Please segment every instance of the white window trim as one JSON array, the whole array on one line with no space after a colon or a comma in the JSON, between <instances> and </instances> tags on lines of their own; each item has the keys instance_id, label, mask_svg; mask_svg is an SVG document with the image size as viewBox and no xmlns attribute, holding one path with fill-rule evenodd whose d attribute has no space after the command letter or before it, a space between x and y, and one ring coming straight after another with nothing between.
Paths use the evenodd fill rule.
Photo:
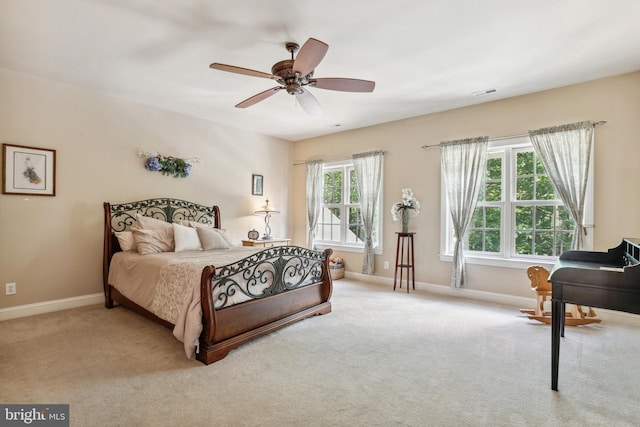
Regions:
<instances>
[{"instance_id":1,"label":"white window trim","mask_svg":"<svg viewBox=\"0 0 640 427\"><path fill-rule=\"evenodd\" d=\"M330 248L331 249L336 249L344 252L357 253L364 253L364 243L359 245L355 244L341 243L330 241L320 240L316 238L313 243L315 247L322 250ZM379 255L383 255L383 219L384 215L382 210L384 206L382 192L381 190L378 205L378 240L377 244L374 248L374 254ZM353 167L353 161L350 159L337 161L325 162L323 166L323 175L326 168L329 169L349 166ZM384 181L384 171L381 180L382 184ZM343 206L347 207L351 204L346 204ZM307 230L308 228L308 221L307 223Z\"/></svg>"},{"instance_id":2,"label":"white window trim","mask_svg":"<svg viewBox=\"0 0 640 427\"><path fill-rule=\"evenodd\" d=\"M466 251L464 255L466 263L481 265L523 269L535 264L551 269L558 257L544 257L518 256L510 254L492 255ZM446 199L446 187L443 179L441 179L441 222L440 245L440 260L446 262L453 262L453 248L449 239L452 225ZM589 173L589 180L585 202L584 222L587 232L584 241L584 250L591 250L593 246L593 230L595 226L593 221L594 203L594 144L592 144L591 153L591 160ZM489 141L488 150L509 146L516 148L531 147L531 142L528 136L520 136L522 137L504 138ZM505 211L507 203L503 193L502 209L502 226L511 228L514 214L512 209ZM512 179L511 172L511 161L503 162L503 167L507 168L502 179ZM507 237L503 232L501 238L501 248L505 251L511 252L510 245L505 246ZM514 188L513 182L510 186L512 192Z\"/></svg>"}]
</instances>

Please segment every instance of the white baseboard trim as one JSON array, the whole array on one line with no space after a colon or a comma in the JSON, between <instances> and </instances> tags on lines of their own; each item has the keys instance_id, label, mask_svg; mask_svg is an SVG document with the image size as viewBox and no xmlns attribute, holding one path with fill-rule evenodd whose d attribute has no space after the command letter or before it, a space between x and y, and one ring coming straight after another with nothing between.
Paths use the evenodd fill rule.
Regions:
<instances>
[{"instance_id":1,"label":"white baseboard trim","mask_svg":"<svg viewBox=\"0 0 640 427\"><path fill-rule=\"evenodd\" d=\"M422 282L416 282L416 291L451 297L465 298L469 299L521 308L534 308L536 302L535 298L528 298L462 288L456 289L442 285L438 285ZM84 306L104 303L104 297L102 293L88 295L30 304L0 309L0 321L64 310ZM603 320L627 325L640 326L640 316L623 312L601 309L597 309L597 316ZM345 271L345 278L386 286L392 289L393 279L379 276L365 275L360 273Z\"/></svg>"},{"instance_id":2,"label":"white baseboard trim","mask_svg":"<svg viewBox=\"0 0 640 427\"><path fill-rule=\"evenodd\" d=\"M533 296L530 298L462 288L452 288L449 286L439 285L415 281L416 292L422 292L451 297L463 298L509 306L516 308L534 308L536 304L536 300ZM640 326L640 315L617 311L608 310L596 308L597 317L605 321L627 325L636 326ZM388 286L389 288L393 288L393 278L367 275L359 273L346 271L345 278L376 284ZM406 288L402 288L402 292L406 292Z\"/></svg>"},{"instance_id":3,"label":"white baseboard trim","mask_svg":"<svg viewBox=\"0 0 640 427\"><path fill-rule=\"evenodd\" d=\"M58 311L85 306L104 303L104 294L99 293L82 296L62 299L11 307L0 309L0 321L24 317Z\"/></svg>"}]
</instances>

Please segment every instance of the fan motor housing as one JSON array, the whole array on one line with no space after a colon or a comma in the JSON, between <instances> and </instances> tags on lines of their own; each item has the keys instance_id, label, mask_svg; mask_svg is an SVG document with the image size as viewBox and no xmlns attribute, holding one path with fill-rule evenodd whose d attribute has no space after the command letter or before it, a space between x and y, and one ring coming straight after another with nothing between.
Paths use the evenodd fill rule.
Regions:
<instances>
[{"instance_id":1,"label":"fan motor housing","mask_svg":"<svg viewBox=\"0 0 640 427\"><path fill-rule=\"evenodd\" d=\"M283 80L287 78L294 77L293 68L294 60L289 59L278 62L273 65L271 70L272 74L281 77Z\"/></svg>"},{"instance_id":2,"label":"fan motor housing","mask_svg":"<svg viewBox=\"0 0 640 427\"><path fill-rule=\"evenodd\" d=\"M301 86L309 84L309 79L313 76L313 71L305 76L299 76L293 71L294 59L288 59L286 60L280 61L273 65L271 71L273 75L280 77L279 82L285 86L287 92L292 95L301 93Z\"/></svg>"}]
</instances>

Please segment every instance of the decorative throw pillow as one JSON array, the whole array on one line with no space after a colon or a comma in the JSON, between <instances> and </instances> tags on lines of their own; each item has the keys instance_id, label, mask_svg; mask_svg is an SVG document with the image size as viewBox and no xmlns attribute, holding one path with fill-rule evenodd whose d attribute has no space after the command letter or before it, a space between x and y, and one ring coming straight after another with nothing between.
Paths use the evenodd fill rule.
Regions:
<instances>
[{"instance_id":1,"label":"decorative throw pillow","mask_svg":"<svg viewBox=\"0 0 640 427\"><path fill-rule=\"evenodd\" d=\"M172 224L161 220L136 214L136 229L141 230L154 231L148 236L153 236L160 241L154 243L154 246L163 249L161 252L170 252L174 251L175 247L173 228ZM136 234L134 231L134 239L136 238Z\"/></svg>"},{"instance_id":2,"label":"decorative throw pillow","mask_svg":"<svg viewBox=\"0 0 640 427\"><path fill-rule=\"evenodd\" d=\"M226 230L224 229L215 228L210 224L198 223L200 222L194 221L189 221L189 225L192 227L200 229L205 229L212 230L216 232L221 235L222 238L224 239L228 246L231 246L232 244L228 237L226 235Z\"/></svg>"},{"instance_id":3,"label":"decorative throw pillow","mask_svg":"<svg viewBox=\"0 0 640 427\"><path fill-rule=\"evenodd\" d=\"M214 228L215 231L218 232L229 246L232 246L232 244L226 233L226 229L216 229Z\"/></svg>"},{"instance_id":4,"label":"decorative throw pillow","mask_svg":"<svg viewBox=\"0 0 640 427\"><path fill-rule=\"evenodd\" d=\"M142 230L135 227L130 228L133 236L137 250L140 254L144 255L163 252L169 252L173 251L173 248L168 246L158 230Z\"/></svg>"},{"instance_id":5,"label":"decorative throw pillow","mask_svg":"<svg viewBox=\"0 0 640 427\"><path fill-rule=\"evenodd\" d=\"M175 223L172 223L173 228L175 244L175 252L187 251L194 250L202 250L203 248L200 241L197 229Z\"/></svg>"},{"instance_id":6,"label":"decorative throw pillow","mask_svg":"<svg viewBox=\"0 0 640 427\"><path fill-rule=\"evenodd\" d=\"M229 245L222 236L216 229L205 227L195 227L194 230L196 230L201 243L204 250L229 249Z\"/></svg>"},{"instance_id":7,"label":"decorative throw pillow","mask_svg":"<svg viewBox=\"0 0 640 427\"><path fill-rule=\"evenodd\" d=\"M117 239L119 244L122 251L136 250L135 241L133 237L133 233L130 231L122 231L120 232L116 232L114 233Z\"/></svg>"}]
</instances>

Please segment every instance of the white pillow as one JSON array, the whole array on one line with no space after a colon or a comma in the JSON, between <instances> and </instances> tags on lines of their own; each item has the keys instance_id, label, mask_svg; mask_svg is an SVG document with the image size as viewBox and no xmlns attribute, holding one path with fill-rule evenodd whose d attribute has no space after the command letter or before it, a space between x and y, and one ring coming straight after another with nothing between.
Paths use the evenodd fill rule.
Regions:
<instances>
[{"instance_id":1,"label":"white pillow","mask_svg":"<svg viewBox=\"0 0 640 427\"><path fill-rule=\"evenodd\" d=\"M187 251L194 250L203 250L198 234L197 229L174 223L172 223L173 228L175 244L175 252Z\"/></svg>"},{"instance_id":2,"label":"white pillow","mask_svg":"<svg viewBox=\"0 0 640 427\"><path fill-rule=\"evenodd\" d=\"M192 229L196 231L201 243L204 250L229 249L229 245L225 240L222 235L216 229L205 227L197 227Z\"/></svg>"},{"instance_id":3,"label":"white pillow","mask_svg":"<svg viewBox=\"0 0 640 427\"><path fill-rule=\"evenodd\" d=\"M172 224L161 220L150 217L148 217L137 214L136 217L136 224L135 228L138 230L144 230L153 231L154 233L147 234L147 237L153 237L159 240L158 242L151 242L158 248L162 248L161 252L169 252L174 251L175 247L173 228ZM136 238L136 234L134 231L134 238Z\"/></svg>"},{"instance_id":4,"label":"white pillow","mask_svg":"<svg viewBox=\"0 0 640 427\"><path fill-rule=\"evenodd\" d=\"M132 231L121 231L114 233L117 239L119 244L122 251L136 250L135 242Z\"/></svg>"}]
</instances>

